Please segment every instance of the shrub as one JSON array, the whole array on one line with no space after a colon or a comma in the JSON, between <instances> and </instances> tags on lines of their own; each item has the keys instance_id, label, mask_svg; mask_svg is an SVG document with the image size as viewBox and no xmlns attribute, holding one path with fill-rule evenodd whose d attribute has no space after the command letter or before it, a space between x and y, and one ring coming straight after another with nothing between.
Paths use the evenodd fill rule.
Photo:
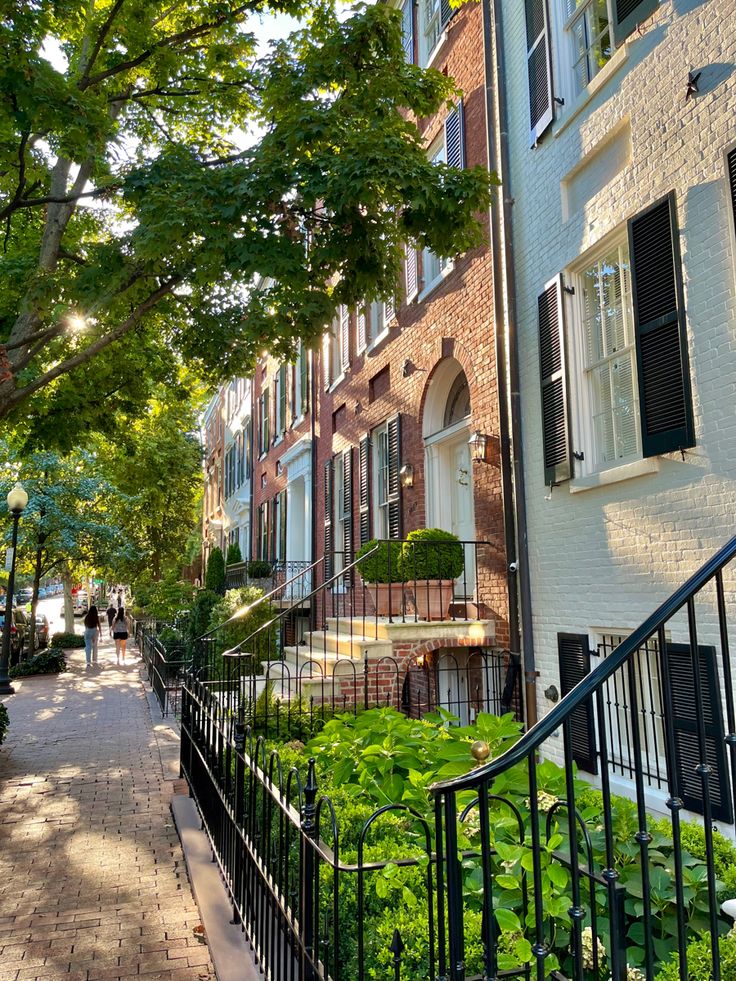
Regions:
<instances>
[{"instance_id":1,"label":"shrub","mask_svg":"<svg viewBox=\"0 0 736 981\"><path fill-rule=\"evenodd\" d=\"M9 715L6 706L2 703L0 703L0 745L4 742L9 726Z\"/></svg>"},{"instance_id":2,"label":"shrub","mask_svg":"<svg viewBox=\"0 0 736 981\"><path fill-rule=\"evenodd\" d=\"M455 534L434 528L411 531L402 546L400 556L401 571L404 581L421 580L454 580L462 573L464 566L463 548Z\"/></svg>"},{"instance_id":3,"label":"shrub","mask_svg":"<svg viewBox=\"0 0 736 981\"><path fill-rule=\"evenodd\" d=\"M248 563L247 570L248 577L251 579L261 579L271 577L272 573L272 565L268 562L264 560L253 560Z\"/></svg>"},{"instance_id":4,"label":"shrub","mask_svg":"<svg viewBox=\"0 0 736 981\"><path fill-rule=\"evenodd\" d=\"M375 548L375 552L361 561L357 568L361 576L366 582L384 584L402 582L401 549L402 545L401 541L384 541L370 540L357 551L355 556L356 560L361 559Z\"/></svg>"},{"instance_id":5,"label":"shrub","mask_svg":"<svg viewBox=\"0 0 736 981\"><path fill-rule=\"evenodd\" d=\"M221 548L215 547L210 554L206 569L205 584L205 588L220 594L224 593L225 585L225 562Z\"/></svg>"},{"instance_id":6,"label":"shrub","mask_svg":"<svg viewBox=\"0 0 736 981\"><path fill-rule=\"evenodd\" d=\"M182 655L185 651L185 641L182 633L178 630L170 626L165 626L158 635L157 639L166 652L167 656L172 653L176 653L178 655Z\"/></svg>"},{"instance_id":7,"label":"shrub","mask_svg":"<svg viewBox=\"0 0 736 981\"><path fill-rule=\"evenodd\" d=\"M83 635L74 633L58 632L53 634L50 643L50 647L56 649L67 649L84 648L85 644Z\"/></svg>"},{"instance_id":8,"label":"shrub","mask_svg":"<svg viewBox=\"0 0 736 981\"><path fill-rule=\"evenodd\" d=\"M221 597L212 590L202 589L197 592L194 599L188 624L188 631L191 639L193 640L203 635L208 629L213 608Z\"/></svg>"},{"instance_id":9,"label":"shrub","mask_svg":"<svg viewBox=\"0 0 736 981\"><path fill-rule=\"evenodd\" d=\"M133 586L135 607L143 617L166 621L172 620L181 609L190 607L192 603L194 592L193 584L178 579L174 572L159 581L152 581L149 575L140 578Z\"/></svg>"},{"instance_id":10,"label":"shrub","mask_svg":"<svg viewBox=\"0 0 736 981\"><path fill-rule=\"evenodd\" d=\"M257 606L251 611L217 630L214 635L215 643L215 651L219 654L238 645L275 616L275 609L267 602ZM247 586L238 589L228 590L212 608L208 630L214 630L222 625L240 609L254 604L264 595L262 590L252 586ZM248 651L253 656L243 662L243 674L259 674L262 661L277 657L276 638L276 623L255 637ZM218 673L222 672L222 663Z\"/></svg>"},{"instance_id":11,"label":"shrub","mask_svg":"<svg viewBox=\"0 0 736 981\"><path fill-rule=\"evenodd\" d=\"M692 940L687 949L687 964L689 981L701 981L712 976L712 966L711 939L708 935L700 939ZM722 979L731 979L736 978L736 935L732 932L720 938L719 943L721 974ZM680 981L679 960L679 955L675 954L662 970L656 975L656 981Z\"/></svg>"},{"instance_id":12,"label":"shrub","mask_svg":"<svg viewBox=\"0 0 736 981\"><path fill-rule=\"evenodd\" d=\"M9 674L12 678L42 674L57 674L66 670L67 665L62 651L48 649L29 659L21 662L10 669Z\"/></svg>"},{"instance_id":13,"label":"shrub","mask_svg":"<svg viewBox=\"0 0 736 981\"><path fill-rule=\"evenodd\" d=\"M243 562L242 555L239 544L237 543L231 543L228 547L226 561L226 566Z\"/></svg>"}]
</instances>

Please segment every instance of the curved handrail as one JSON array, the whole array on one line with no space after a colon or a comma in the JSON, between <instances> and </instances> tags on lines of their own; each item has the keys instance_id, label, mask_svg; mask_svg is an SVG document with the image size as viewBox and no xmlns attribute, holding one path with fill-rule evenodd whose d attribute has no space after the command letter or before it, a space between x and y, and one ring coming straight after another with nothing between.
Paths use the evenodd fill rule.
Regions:
<instances>
[{"instance_id":1,"label":"curved handrail","mask_svg":"<svg viewBox=\"0 0 736 981\"><path fill-rule=\"evenodd\" d=\"M250 656L250 652L245 652L241 649L258 634L264 632L274 624L285 617L290 611L281 609L272 619L261 625L247 637L233 648L223 652L222 657L245 657ZM379 549L379 544L375 546L311 591L308 595L303 598L302 602L305 603L340 579Z\"/></svg>"},{"instance_id":2,"label":"curved handrail","mask_svg":"<svg viewBox=\"0 0 736 981\"><path fill-rule=\"evenodd\" d=\"M280 591L284 590L295 581L310 572L319 564L324 561L324 555L311 563L307 568L302 570L290 579L277 586L268 593L262 596L251 604L239 610L225 621L212 628L199 637L195 639L194 643L204 640L236 619L240 619L257 607L271 598Z\"/></svg>"},{"instance_id":3,"label":"curved handrail","mask_svg":"<svg viewBox=\"0 0 736 981\"><path fill-rule=\"evenodd\" d=\"M623 665L660 627L674 615L736 555L736 535L667 599L624 641L591 672L587 675L541 720L507 751L500 756L464 775L433 784L429 790L435 794L473 789L480 783L490 780L526 759L565 722L577 708Z\"/></svg>"}]
</instances>

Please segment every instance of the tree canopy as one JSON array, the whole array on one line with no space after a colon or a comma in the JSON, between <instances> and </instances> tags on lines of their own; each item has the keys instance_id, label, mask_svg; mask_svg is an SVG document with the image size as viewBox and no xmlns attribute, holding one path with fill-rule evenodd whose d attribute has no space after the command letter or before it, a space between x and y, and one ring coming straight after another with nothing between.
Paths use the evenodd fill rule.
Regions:
<instances>
[{"instance_id":1,"label":"tree canopy","mask_svg":"<svg viewBox=\"0 0 736 981\"><path fill-rule=\"evenodd\" d=\"M399 12L379 3L339 16L331 0L30 0L7 0L0 23L0 356L0 418L32 400L39 419L63 418L69 404L87 393L97 423L91 391L105 391L83 368L93 360L110 391L127 369L115 364L153 346L191 364L212 380L247 372L264 349L290 355L296 337L315 343L341 303L394 294L405 242L446 255L457 254L481 241L476 214L488 205L492 178L481 168L461 170L431 164L413 118L426 117L457 96L451 79L405 62ZM302 28L260 55L248 19L264 9L301 17Z\"/></svg>"}]
</instances>

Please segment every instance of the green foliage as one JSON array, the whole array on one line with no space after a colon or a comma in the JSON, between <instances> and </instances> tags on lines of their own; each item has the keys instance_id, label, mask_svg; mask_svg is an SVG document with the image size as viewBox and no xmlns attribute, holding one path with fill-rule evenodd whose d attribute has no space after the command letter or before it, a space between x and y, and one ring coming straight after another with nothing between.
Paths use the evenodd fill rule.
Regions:
<instances>
[{"instance_id":1,"label":"green foliage","mask_svg":"<svg viewBox=\"0 0 736 981\"><path fill-rule=\"evenodd\" d=\"M7 708L4 703L0 703L0 746L4 741L8 731L10 722Z\"/></svg>"},{"instance_id":2,"label":"green foliage","mask_svg":"<svg viewBox=\"0 0 736 981\"><path fill-rule=\"evenodd\" d=\"M262 590L251 586L247 586L238 589L228 590L212 608L208 630L217 629L215 635L215 652L219 654L236 646L258 631L246 648L251 657L241 661L242 672L246 674L256 674L260 672L262 661L277 658L276 639L276 623L271 623L277 611L268 603L256 603L264 595ZM229 622L225 623L239 611L241 615ZM222 662L218 671L224 674Z\"/></svg>"},{"instance_id":3,"label":"green foliage","mask_svg":"<svg viewBox=\"0 0 736 981\"><path fill-rule=\"evenodd\" d=\"M157 620L172 621L184 609L188 609L192 606L195 589L191 583L177 579L176 571L172 571L160 581L154 581L149 573L142 575L132 585L134 601L142 616Z\"/></svg>"},{"instance_id":4,"label":"green foliage","mask_svg":"<svg viewBox=\"0 0 736 981\"><path fill-rule=\"evenodd\" d=\"M270 578L272 574L272 565L268 561L262 560L253 560L248 563L247 570L248 577L251 579L261 579Z\"/></svg>"},{"instance_id":5,"label":"green foliage","mask_svg":"<svg viewBox=\"0 0 736 981\"><path fill-rule=\"evenodd\" d=\"M400 556L402 544L400 541L379 541L374 539L367 542L359 548L355 555L356 560L363 559L357 567L361 576L366 582L383 584L403 582L404 570L400 561ZM362 557L368 555L367 559ZM375 547L376 551L372 552Z\"/></svg>"},{"instance_id":6,"label":"green foliage","mask_svg":"<svg viewBox=\"0 0 736 981\"><path fill-rule=\"evenodd\" d=\"M200 637L208 631L213 608L222 598L212 590L202 589L196 592L189 619L189 631L190 639L194 640Z\"/></svg>"},{"instance_id":7,"label":"green foliage","mask_svg":"<svg viewBox=\"0 0 736 981\"><path fill-rule=\"evenodd\" d=\"M400 12L384 4L357 6L349 14L328 0L278 0L216 5L199 0L106 4L17 3L0 22L0 88L14 95L0 106L0 195L5 232L0 284L0 340L8 343L10 378L0 386L0 418L32 398L45 434L53 434L55 419L68 425L82 405L81 421L114 432L115 417L104 427L105 400L114 398L124 413L147 401L149 378L166 379L179 358L198 364L210 377L231 377L248 372L265 347L291 357L297 336L316 344L340 305L395 295L404 243L451 257L479 244L483 235L477 215L488 212L492 180L482 167L459 170L430 162L414 119L429 117L458 95L452 81L437 70L407 64L403 51ZM269 10L296 16L304 26L263 54L247 26L249 17ZM264 135L244 152L234 151L234 131L253 132L259 125ZM104 202L104 208L79 207L81 193ZM64 67L54 66L44 48L64 53ZM249 287L259 276L268 285L255 294Z\"/></svg>"},{"instance_id":8,"label":"green foliage","mask_svg":"<svg viewBox=\"0 0 736 981\"><path fill-rule=\"evenodd\" d=\"M712 977L712 945L710 934L700 938L695 938L687 945L687 975L688 981L703 981ZM736 978L736 935L733 931L719 939L719 945L721 972L721 976L724 980ZM680 981L679 955L674 954L663 969L657 973L655 981Z\"/></svg>"},{"instance_id":9,"label":"green foliage","mask_svg":"<svg viewBox=\"0 0 736 981\"><path fill-rule=\"evenodd\" d=\"M456 535L438 528L416 529L409 533L401 548L400 561L404 581L419 580L451 580L457 578L462 573L464 566L463 548Z\"/></svg>"},{"instance_id":10,"label":"green foliage","mask_svg":"<svg viewBox=\"0 0 736 981\"><path fill-rule=\"evenodd\" d=\"M205 588L219 594L224 593L225 583L225 564L222 552L219 547L214 547L211 552L208 559L205 577Z\"/></svg>"},{"instance_id":11,"label":"green foliage","mask_svg":"<svg viewBox=\"0 0 736 981\"><path fill-rule=\"evenodd\" d=\"M243 561L239 544L236 542L228 544L226 563L228 566L233 564L240 563Z\"/></svg>"},{"instance_id":12,"label":"green foliage","mask_svg":"<svg viewBox=\"0 0 736 981\"><path fill-rule=\"evenodd\" d=\"M172 658L178 660L182 659L186 655L187 647L186 640L182 632L170 626L165 626L157 636L157 639L164 649L166 653L167 659Z\"/></svg>"},{"instance_id":13,"label":"green foliage","mask_svg":"<svg viewBox=\"0 0 736 981\"><path fill-rule=\"evenodd\" d=\"M12 678L42 674L57 674L66 670L67 666L63 651L50 648L10 668L9 673Z\"/></svg>"},{"instance_id":14,"label":"green foliage","mask_svg":"<svg viewBox=\"0 0 736 981\"><path fill-rule=\"evenodd\" d=\"M85 644L83 636L75 633L57 632L52 635L50 642L50 648L65 650L67 649L84 648Z\"/></svg>"}]
</instances>

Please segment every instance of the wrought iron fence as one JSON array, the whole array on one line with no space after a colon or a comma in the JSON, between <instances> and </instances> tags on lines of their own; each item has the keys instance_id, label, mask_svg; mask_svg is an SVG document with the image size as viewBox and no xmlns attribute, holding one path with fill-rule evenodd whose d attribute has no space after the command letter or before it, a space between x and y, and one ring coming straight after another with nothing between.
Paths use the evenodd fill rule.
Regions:
<instances>
[{"instance_id":1,"label":"wrought iron fence","mask_svg":"<svg viewBox=\"0 0 736 981\"><path fill-rule=\"evenodd\" d=\"M159 704L162 715L166 718L170 713L179 716L182 684L185 674L191 670L191 659L187 657L184 645L166 648L157 637L165 625L160 622L153 621L145 622L137 621L134 625L134 636L146 668L149 682Z\"/></svg>"},{"instance_id":2,"label":"wrought iron fence","mask_svg":"<svg viewBox=\"0 0 736 981\"><path fill-rule=\"evenodd\" d=\"M503 976L582 981L656 979L673 956L678 959L666 978L731 980L734 967L723 968L720 944L731 925L721 913L724 838L719 838L714 822L733 823L736 783L736 726L727 601L734 595L735 537L621 644L604 638L601 662L507 753L466 775L435 786L437 840L438 974L449 981L465 981L469 923L480 917L483 978L495 979ZM469 816L477 823L478 859L470 868L458 851ZM564 783L551 795L546 759L559 759L564 768ZM579 780L575 765L579 763L596 774L600 796L591 808L591 783ZM622 801L611 791L614 773L628 778L630 802ZM683 825L687 811L702 815L702 835ZM517 826L504 820L510 806ZM660 802L656 791L666 787L666 799ZM695 954L689 945L703 937Z\"/></svg>"}]
</instances>

